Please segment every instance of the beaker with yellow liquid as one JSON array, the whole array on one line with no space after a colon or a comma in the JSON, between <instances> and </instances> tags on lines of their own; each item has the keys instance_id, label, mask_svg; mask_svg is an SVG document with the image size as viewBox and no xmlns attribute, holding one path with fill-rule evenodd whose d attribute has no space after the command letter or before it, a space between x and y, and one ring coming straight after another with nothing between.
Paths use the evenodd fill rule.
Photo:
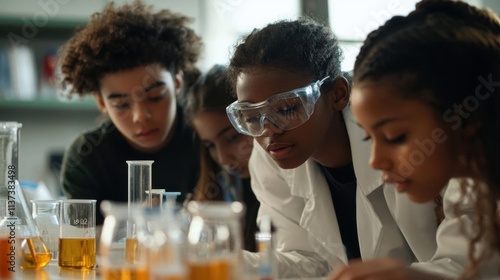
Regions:
<instances>
[{"instance_id":1,"label":"beaker with yellow liquid","mask_svg":"<svg viewBox=\"0 0 500 280\"><path fill-rule=\"evenodd\" d=\"M60 201L60 215L59 220L60 224L59 253L58 263L59 267L69 269L92 269L96 264L96 229L95 220L96 200L80 199L70 199Z\"/></svg>"},{"instance_id":2,"label":"beaker with yellow liquid","mask_svg":"<svg viewBox=\"0 0 500 280\"><path fill-rule=\"evenodd\" d=\"M149 279L146 250L138 241L137 236L141 230L141 225L138 225L136 220L137 212L143 207L139 205L130 207L125 203L103 201L100 208L105 215L104 223L102 228L99 246L99 253L100 263L99 267L103 279Z\"/></svg>"},{"instance_id":3,"label":"beaker with yellow liquid","mask_svg":"<svg viewBox=\"0 0 500 280\"><path fill-rule=\"evenodd\" d=\"M241 218L245 211L243 203L238 202L201 202L193 201L188 204L188 210L192 216L187 237L188 245L188 257L187 266L188 276L190 280L233 280L240 279L243 274L242 265L242 249Z\"/></svg>"}]
</instances>

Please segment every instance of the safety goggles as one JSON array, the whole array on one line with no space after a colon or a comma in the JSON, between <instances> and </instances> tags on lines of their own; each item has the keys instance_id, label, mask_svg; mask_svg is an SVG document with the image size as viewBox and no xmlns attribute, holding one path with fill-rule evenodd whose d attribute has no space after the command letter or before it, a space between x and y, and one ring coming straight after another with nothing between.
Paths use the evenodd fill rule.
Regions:
<instances>
[{"instance_id":1,"label":"safety goggles","mask_svg":"<svg viewBox=\"0 0 500 280\"><path fill-rule=\"evenodd\" d=\"M227 114L232 124L238 132L255 137L260 136L264 133L266 119L271 122L277 127L284 130L291 130L301 125L307 121L313 113L315 104L321 95L320 87L329 76L312 83L304 87L281 93L272 96L262 102L257 103L241 102L236 101L229 105L226 109Z\"/></svg>"}]
</instances>

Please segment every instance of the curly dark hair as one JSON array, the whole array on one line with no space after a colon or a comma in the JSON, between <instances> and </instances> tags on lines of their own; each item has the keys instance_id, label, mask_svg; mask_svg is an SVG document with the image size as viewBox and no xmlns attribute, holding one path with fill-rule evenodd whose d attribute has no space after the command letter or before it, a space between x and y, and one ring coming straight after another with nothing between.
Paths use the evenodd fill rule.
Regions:
<instances>
[{"instance_id":1,"label":"curly dark hair","mask_svg":"<svg viewBox=\"0 0 500 280\"><path fill-rule=\"evenodd\" d=\"M77 31L60 50L60 61L62 73L61 87L68 90L70 94L75 93L82 95L94 92L99 92L99 81L106 73L112 73L154 63L159 63L174 74L183 71L188 73L197 71L195 64L199 57L201 46L201 39L191 29L186 26L192 20L187 17L164 9L154 14L151 6L147 6L139 0L132 3L118 7L113 3L108 4L102 12L93 14L88 24Z\"/></svg>"},{"instance_id":2,"label":"curly dark hair","mask_svg":"<svg viewBox=\"0 0 500 280\"><path fill-rule=\"evenodd\" d=\"M498 169L500 134L500 100L497 81L500 81L500 21L492 12L474 7L462 2L447 0L424 0L417 4L416 10L404 17L400 16L393 17L378 29L369 34L355 62L354 77L354 84L367 80L374 81L389 77L400 90L396 92L402 98L419 100L435 108L436 112L443 117L443 123L455 129L471 124L479 124L476 133L469 140L469 151L464 152L463 161L467 166L468 174L478 181L473 189L476 200L477 231L470 235L471 240L469 256L471 263L463 276L467 278L478 278L478 266L495 252L500 253L500 209L498 205L500 197L500 173ZM466 104L472 98L477 101L477 107L470 111L467 118L451 110L457 104ZM475 245L487 241L485 251L478 252ZM465 193L465 185L463 181L463 193ZM489 187L481 187L482 183Z\"/></svg>"},{"instance_id":3,"label":"curly dark hair","mask_svg":"<svg viewBox=\"0 0 500 280\"><path fill-rule=\"evenodd\" d=\"M303 17L296 20L285 20L272 23L261 29L255 29L237 46L230 60L229 73L232 85L234 86L237 76L241 73L247 71L256 66L262 66L276 68L305 73L316 79L321 79L327 76L332 77L322 86L327 88L331 87L333 79L341 75L341 69L342 53L338 45L337 39L328 27L317 22L311 18Z\"/></svg>"}]
</instances>

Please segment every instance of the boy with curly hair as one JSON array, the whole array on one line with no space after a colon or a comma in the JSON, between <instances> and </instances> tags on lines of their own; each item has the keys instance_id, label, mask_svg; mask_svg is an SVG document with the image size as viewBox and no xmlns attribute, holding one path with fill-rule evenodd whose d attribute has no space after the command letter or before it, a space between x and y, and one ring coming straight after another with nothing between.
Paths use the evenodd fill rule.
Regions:
<instances>
[{"instance_id":1,"label":"boy with curly hair","mask_svg":"<svg viewBox=\"0 0 500 280\"><path fill-rule=\"evenodd\" d=\"M186 126L176 97L182 89L185 77L198 74L195 64L200 54L201 40L187 25L190 21L188 17L165 10L153 13L152 7L136 1L119 7L112 3L108 4L102 12L92 15L88 24L76 32L61 49L62 87L70 93L82 96L89 94L94 96L99 110L109 118L97 128L79 135L66 151L63 163L61 179L63 188L68 198L96 199L98 206L102 200L127 201L128 194L127 187L128 173L126 160L154 160L152 167L152 187L181 192L180 200L195 187L199 170L198 151L193 143L192 129ZM102 224L103 217L97 208L97 224Z\"/></svg>"}]
</instances>

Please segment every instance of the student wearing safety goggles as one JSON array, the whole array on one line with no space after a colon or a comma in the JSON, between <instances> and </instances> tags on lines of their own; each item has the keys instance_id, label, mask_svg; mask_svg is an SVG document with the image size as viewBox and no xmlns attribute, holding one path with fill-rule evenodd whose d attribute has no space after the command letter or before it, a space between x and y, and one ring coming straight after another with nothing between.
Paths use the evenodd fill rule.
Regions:
<instances>
[{"instance_id":1,"label":"student wearing safety goggles","mask_svg":"<svg viewBox=\"0 0 500 280\"><path fill-rule=\"evenodd\" d=\"M230 62L230 74L238 100L226 108L227 114L234 127L241 133L255 137L255 142L249 165L253 190L260 202L259 217L270 216L277 230L275 238L279 278L325 277L331 269L353 259L389 256L406 263L426 262L423 267L452 276L458 275L463 264L458 260L453 259L453 255L466 256L466 252L450 252L451 248L446 248L446 231L436 237L439 222L441 222L439 197L433 202L418 204L411 202L406 196L397 194L395 188L385 185L381 173L369 167L370 143L361 141L366 136L355 121L349 107L350 83L340 70L341 54L336 38L328 28L308 19L301 19L294 21L281 21L252 32L236 48ZM257 267L261 256L245 251L245 262L248 267Z\"/></svg>"}]
</instances>

